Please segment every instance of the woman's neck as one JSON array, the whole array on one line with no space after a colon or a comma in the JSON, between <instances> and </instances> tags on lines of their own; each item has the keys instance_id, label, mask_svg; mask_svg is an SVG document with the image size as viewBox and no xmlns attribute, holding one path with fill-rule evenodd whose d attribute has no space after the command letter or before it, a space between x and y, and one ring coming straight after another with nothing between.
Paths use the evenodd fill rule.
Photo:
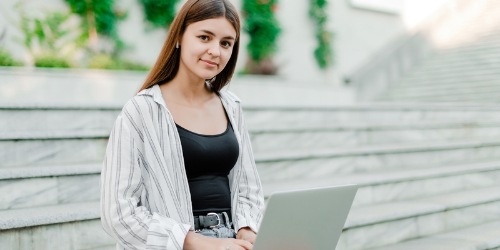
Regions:
<instances>
[{"instance_id":1,"label":"woman's neck","mask_svg":"<svg viewBox=\"0 0 500 250\"><path fill-rule=\"evenodd\" d=\"M167 98L178 103L191 106L198 106L213 98L214 94L212 90L206 85L205 80L195 77L189 77L185 75L181 74L177 74L177 76L169 82L163 85L162 88L165 90L164 95Z\"/></svg>"}]
</instances>

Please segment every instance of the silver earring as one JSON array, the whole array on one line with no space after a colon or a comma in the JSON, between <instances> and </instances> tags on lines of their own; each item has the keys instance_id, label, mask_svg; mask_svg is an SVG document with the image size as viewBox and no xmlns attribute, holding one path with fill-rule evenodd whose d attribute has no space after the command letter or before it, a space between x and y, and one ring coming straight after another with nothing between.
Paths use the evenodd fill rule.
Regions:
<instances>
[{"instance_id":1,"label":"silver earring","mask_svg":"<svg viewBox=\"0 0 500 250\"><path fill-rule=\"evenodd\" d=\"M177 41L175 47L177 50L179 47L179 43Z\"/></svg>"}]
</instances>

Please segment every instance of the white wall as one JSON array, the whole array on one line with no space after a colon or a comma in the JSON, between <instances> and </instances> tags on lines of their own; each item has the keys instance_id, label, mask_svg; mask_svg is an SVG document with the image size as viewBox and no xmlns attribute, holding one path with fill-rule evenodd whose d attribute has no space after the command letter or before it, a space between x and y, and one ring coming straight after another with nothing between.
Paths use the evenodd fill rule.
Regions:
<instances>
[{"instance_id":1,"label":"white wall","mask_svg":"<svg viewBox=\"0 0 500 250\"><path fill-rule=\"evenodd\" d=\"M378 50L406 32L417 26L419 21L443 2L453 0L425 1L425 8L415 8L421 6L422 0L405 0L404 10L398 14L392 14L354 7L349 0L330 0L329 6L330 20L329 26L335 35L334 39L335 67L326 71L321 71L316 65L313 54L316 43L314 36L313 25L308 15L308 1L292 0L281 0L278 5L277 16L281 23L283 31L279 41L279 50L275 58L276 64L280 66L279 74L283 80L295 83L330 85L341 87L343 76L349 74L367 60ZM166 31L159 30L145 31L142 10L136 0L118 0L120 7L129 11L128 19L121 23L119 27L121 38L132 47L126 55L131 59L152 64L160 50L166 35ZM19 42L14 41L14 37L20 38L21 34L11 22L16 19L13 9L14 4L18 2L24 2L26 7L33 11L41 13L51 11L68 9L63 0L0 0L0 28L8 27L8 37L4 46L11 51L16 57L26 59L28 55ZM238 69L243 67L247 57L245 50L245 45L248 40L247 34L243 34ZM240 0L235 0L236 6L241 6Z\"/></svg>"}]
</instances>

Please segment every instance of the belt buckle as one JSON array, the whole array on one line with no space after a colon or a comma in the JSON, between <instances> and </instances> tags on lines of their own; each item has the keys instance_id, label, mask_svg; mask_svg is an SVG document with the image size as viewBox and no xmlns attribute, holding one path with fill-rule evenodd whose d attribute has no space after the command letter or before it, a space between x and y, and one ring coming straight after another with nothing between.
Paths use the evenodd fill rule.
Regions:
<instances>
[{"instance_id":1,"label":"belt buckle","mask_svg":"<svg viewBox=\"0 0 500 250\"><path fill-rule=\"evenodd\" d=\"M208 213L207 216L214 215L216 216L217 220L217 222L218 224L214 226L208 226L211 228L217 228L221 227L221 220L220 216L216 213Z\"/></svg>"}]
</instances>

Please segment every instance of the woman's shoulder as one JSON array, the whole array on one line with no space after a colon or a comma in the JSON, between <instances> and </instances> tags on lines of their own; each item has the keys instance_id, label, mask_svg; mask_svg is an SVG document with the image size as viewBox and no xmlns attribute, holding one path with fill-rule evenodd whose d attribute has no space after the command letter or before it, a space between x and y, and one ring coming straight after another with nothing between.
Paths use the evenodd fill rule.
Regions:
<instances>
[{"instance_id":1,"label":"woman's shoulder","mask_svg":"<svg viewBox=\"0 0 500 250\"><path fill-rule=\"evenodd\" d=\"M121 112L125 112L134 117L143 117L146 115L151 115L152 111L157 110L158 106L156 103L154 96L151 92L151 89L146 89L141 91L131 98L125 103Z\"/></svg>"},{"instance_id":2,"label":"woman's shoulder","mask_svg":"<svg viewBox=\"0 0 500 250\"><path fill-rule=\"evenodd\" d=\"M225 88L223 88L220 92L221 97L230 103L236 105L240 105L241 101L239 97L237 95L230 91Z\"/></svg>"}]
</instances>

